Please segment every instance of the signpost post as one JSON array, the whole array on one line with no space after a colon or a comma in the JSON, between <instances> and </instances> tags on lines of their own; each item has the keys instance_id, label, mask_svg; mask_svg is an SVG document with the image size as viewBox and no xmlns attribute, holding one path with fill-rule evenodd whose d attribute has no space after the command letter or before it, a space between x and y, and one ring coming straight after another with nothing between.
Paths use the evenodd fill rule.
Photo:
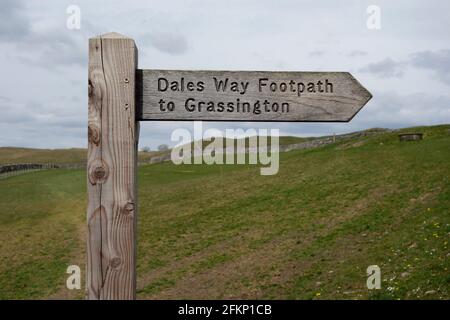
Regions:
<instances>
[{"instance_id":1,"label":"signpost post","mask_svg":"<svg viewBox=\"0 0 450 320\"><path fill-rule=\"evenodd\" d=\"M87 273L86 289L88 299L135 299L136 289L136 246L137 194L136 190L137 150L139 131L139 121L218 121L313 122L349 122L373 96L348 72L275 72L253 71L197 71L137 70L137 49L133 40L116 33L109 33L89 40L89 89L88 148Z\"/></svg>"}]
</instances>

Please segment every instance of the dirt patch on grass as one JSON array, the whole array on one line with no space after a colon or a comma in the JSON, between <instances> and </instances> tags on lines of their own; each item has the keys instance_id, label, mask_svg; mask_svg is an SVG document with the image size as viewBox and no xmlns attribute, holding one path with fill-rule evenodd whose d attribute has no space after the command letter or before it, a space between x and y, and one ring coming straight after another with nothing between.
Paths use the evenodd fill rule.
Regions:
<instances>
[{"instance_id":1,"label":"dirt patch on grass","mask_svg":"<svg viewBox=\"0 0 450 320\"><path fill-rule=\"evenodd\" d=\"M364 145L367 141L365 140L359 140L361 141L352 142L348 142L337 146L336 149L337 150L346 150L352 148L356 148Z\"/></svg>"},{"instance_id":2,"label":"dirt patch on grass","mask_svg":"<svg viewBox=\"0 0 450 320\"><path fill-rule=\"evenodd\" d=\"M143 288L151 282L163 277L168 277L182 268L197 262L215 252L220 252L234 246L242 246L232 260L205 270L195 271L189 270L178 278L174 280L173 284L155 293L149 294L143 293L140 298L163 299L206 299L210 298L227 299L258 299L266 297L266 288L281 288L291 285L291 281L311 268L315 262L315 258L292 261L289 257L293 251L301 251L307 248L316 238L324 236L331 232L339 225L365 212L369 206L381 200L386 194L391 193L395 189L385 188L377 188L370 192L370 196L356 201L351 207L345 208L341 212L311 220L315 224L324 225L320 230L312 230L306 233L299 234L299 231L291 231L287 234L282 234L254 249L246 247L244 238L241 243L235 238L223 243L208 248L198 254L181 259L167 266L156 270L141 278L139 287ZM280 297L285 290L277 290Z\"/></svg>"},{"instance_id":3,"label":"dirt patch on grass","mask_svg":"<svg viewBox=\"0 0 450 320\"><path fill-rule=\"evenodd\" d=\"M238 291L229 289L237 284L242 284L242 279L251 278L261 270L265 266L273 266L275 261L282 257L284 250L288 250L294 243L292 239L276 240L265 245L260 249L240 256L232 261L220 265L213 268L196 274L189 272L182 277L174 286L163 290L156 294L144 297L155 299L208 299L212 298L227 299L257 297L262 294L258 290L258 286L246 285Z\"/></svg>"}]
</instances>

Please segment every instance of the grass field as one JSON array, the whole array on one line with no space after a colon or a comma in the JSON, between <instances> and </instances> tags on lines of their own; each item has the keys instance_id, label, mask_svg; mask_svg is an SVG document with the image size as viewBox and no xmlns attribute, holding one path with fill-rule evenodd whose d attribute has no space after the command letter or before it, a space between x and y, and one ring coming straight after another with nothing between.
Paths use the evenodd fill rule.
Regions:
<instances>
[{"instance_id":1,"label":"grass field","mask_svg":"<svg viewBox=\"0 0 450 320\"><path fill-rule=\"evenodd\" d=\"M73 164L86 163L87 150L82 148L58 149L39 149L29 148L7 147L0 147L0 165L18 163L41 163L39 164L50 163ZM155 152L139 152L139 161L149 161L150 157L159 155L160 152L153 151Z\"/></svg>"},{"instance_id":2,"label":"grass field","mask_svg":"<svg viewBox=\"0 0 450 320\"><path fill-rule=\"evenodd\" d=\"M87 149L80 148L60 149L40 149L30 148L8 147L0 147L0 165L19 163L61 163L65 164L80 163L86 163L87 159ZM313 138L306 138L290 136L281 136L279 140L280 145L293 144L303 142ZM148 152L139 152L139 162L148 162L151 157L158 156L165 154L170 151L152 151ZM245 143L248 145L248 139L245 139ZM224 139L224 145L227 143ZM205 142L206 146L209 142Z\"/></svg>"},{"instance_id":3,"label":"grass field","mask_svg":"<svg viewBox=\"0 0 450 320\"><path fill-rule=\"evenodd\" d=\"M296 151L280 154L280 170L276 176L260 176L258 166L240 165L174 165L170 163L142 166L139 173L138 299L182 298L377 299L450 299L450 252L448 244L450 234L450 125L411 129L424 132L424 140L416 142L398 142L397 133L386 133L367 138L360 138L316 149ZM32 173L0 180L0 299L84 298L83 290L68 291L65 287L67 265L74 264L85 267L85 231L86 179L84 170L65 170L59 169ZM369 291L366 286L366 267L376 264L381 267L382 289Z\"/></svg>"}]
</instances>

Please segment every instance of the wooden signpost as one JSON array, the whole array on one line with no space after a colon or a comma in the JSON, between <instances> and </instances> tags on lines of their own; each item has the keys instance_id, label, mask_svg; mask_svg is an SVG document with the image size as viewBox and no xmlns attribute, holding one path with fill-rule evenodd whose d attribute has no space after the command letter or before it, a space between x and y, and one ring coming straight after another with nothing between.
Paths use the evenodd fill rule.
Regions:
<instances>
[{"instance_id":1,"label":"wooden signpost","mask_svg":"<svg viewBox=\"0 0 450 320\"><path fill-rule=\"evenodd\" d=\"M347 72L280 72L226 71L185 71L137 70L137 49L133 40L114 32L89 39L89 85L88 152L87 267L86 291L88 299L134 299L136 292L136 263L137 183L136 179L139 121L165 120L170 121L256 121L279 122L348 122L373 96Z\"/></svg>"}]
</instances>

